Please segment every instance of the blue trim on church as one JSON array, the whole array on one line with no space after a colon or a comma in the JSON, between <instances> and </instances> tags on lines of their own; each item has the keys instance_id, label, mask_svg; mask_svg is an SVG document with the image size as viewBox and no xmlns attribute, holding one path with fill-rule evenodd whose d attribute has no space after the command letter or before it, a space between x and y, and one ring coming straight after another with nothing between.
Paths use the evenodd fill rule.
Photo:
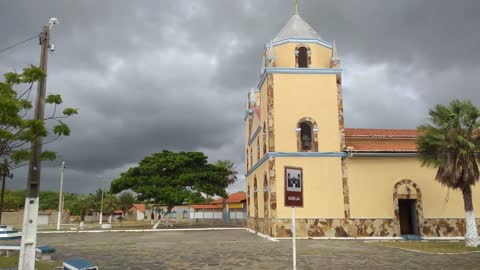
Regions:
<instances>
[{"instance_id":1,"label":"blue trim on church","mask_svg":"<svg viewBox=\"0 0 480 270\"><path fill-rule=\"evenodd\" d=\"M318 44L327 48L332 49L333 49L333 44L330 43L322 40L321 39L309 38L289 38L281 40L272 42L273 47L274 46L277 46L289 43L313 43ZM266 43L265 45L265 49L270 47L270 43Z\"/></svg>"},{"instance_id":2,"label":"blue trim on church","mask_svg":"<svg viewBox=\"0 0 480 270\"><path fill-rule=\"evenodd\" d=\"M266 161L268 159L271 157L328 157L347 157L347 153L345 152L268 152L265 156L258 161L257 162L245 175L247 177Z\"/></svg>"},{"instance_id":3,"label":"blue trim on church","mask_svg":"<svg viewBox=\"0 0 480 270\"><path fill-rule=\"evenodd\" d=\"M328 74L326 75L335 74L341 74L343 71L343 69L333 68L292 68L272 67L266 67L261 77L259 83L257 84L257 88L260 89L264 82L266 78L268 73L277 74Z\"/></svg>"},{"instance_id":4,"label":"blue trim on church","mask_svg":"<svg viewBox=\"0 0 480 270\"><path fill-rule=\"evenodd\" d=\"M259 125L251 138L249 139L248 143L249 147L253 142L256 137L257 136L261 129L261 125Z\"/></svg>"}]
</instances>

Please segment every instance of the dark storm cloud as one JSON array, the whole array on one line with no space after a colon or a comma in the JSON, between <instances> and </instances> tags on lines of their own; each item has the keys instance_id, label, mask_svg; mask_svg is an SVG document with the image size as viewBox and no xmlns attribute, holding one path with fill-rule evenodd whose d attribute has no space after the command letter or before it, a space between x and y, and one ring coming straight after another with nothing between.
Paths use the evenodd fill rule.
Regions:
<instances>
[{"instance_id":1,"label":"dark storm cloud","mask_svg":"<svg viewBox=\"0 0 480 270\"><path fill-rule=\"evenodd\" d=\"M50 17L57 16L61 22L52 30L56 51L50 55L48 91L63 93L65 106L80 107L80 115L70 121L73 135L47 147L57 151L67 163L66 190L79 192L90 192L98 188L101 178L112 179L146 155L163 149L205 151L212 160L229 159L238 164L238 170L243 174L243 117L247 90L257 83L264 44L273 38L293 13L293 1L271 0L222 1L218 0L186 1L5 1L0 3L0 49L39 32ZM346 125L352 127L393 127L412 128L424 120L429 107L456 98L469 98L479 105L478 85L480 37L476 33L480 20L477 15L480 5L475 1L359 1L326 1L300 0L300 14L328 41L336 40L344 70ZM32 41L0 55L0 73L22 69L25 65L38 63L38 46ZM55 189L58 184L58 162L45 164L42 188ZM24 187L25 171L19 170L14 187ZM230 189L243 189L243 179Z\"/></svg>"}]
</instances>

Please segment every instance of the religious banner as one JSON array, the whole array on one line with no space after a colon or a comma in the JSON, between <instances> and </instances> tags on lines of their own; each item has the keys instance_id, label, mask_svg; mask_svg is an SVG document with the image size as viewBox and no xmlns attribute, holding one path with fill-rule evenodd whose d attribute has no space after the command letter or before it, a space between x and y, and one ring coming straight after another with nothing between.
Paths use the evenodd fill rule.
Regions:
<instances>
[{"instance_id":1,"label":"religious banner","mask_svg":"<svg viewBox=\"0 0 480 270\"><path fill-rule=\"evenodd\" d=\"M303 207L303 172L302 168L294 167L285 167L285 185L284 183L285 189L285 207Z\"/></svg>"}]
</instances>

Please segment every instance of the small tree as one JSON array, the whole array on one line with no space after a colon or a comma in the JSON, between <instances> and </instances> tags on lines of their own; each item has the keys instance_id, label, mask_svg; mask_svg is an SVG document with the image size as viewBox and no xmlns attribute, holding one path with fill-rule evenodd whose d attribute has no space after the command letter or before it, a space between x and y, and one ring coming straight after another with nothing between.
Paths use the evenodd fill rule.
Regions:
<instances>
[{"instance_id":1,"label":"small tree","mask_svg":"<svg viewBox=\"0 0 480 270\"><path fill-rule=\"evenodd\" d=\"M77 109L70 108L64 109L62 117L57 115L57 106L63 103L60 95L51 94L47 96L46 103L52 105L52 113L44 119L40 120L36 120L32 118L32 113L29 113L32 108L32 103L30 99L32 88L35 82L46 76L39 68L33 66L23 69L22 73L9 72L4 75L5 82L0 82L0 160L4 163L0 168L0 176L2 176L2 190L5 186L5 182L6 178L13 178L12 170L27 165L30 156L31 144L37 137L48 137L51 132L54 137L42 144L48 144L58 139L62 136L66 136L70 135L70 129L62 120L78 113ZM56 153L49 151L45 151L41 153L41 160L52 160L56 159ZM0 223L1 221L1 213L3 206L3 193L0 202ZM18 91L14 89L25 85L27 86L25 90ZM52 121L56 123L52 125L46 124ZM52 127L50 133L48 127Z\"/></svg>"},{"instance_id":2,"label":"small tree","mask_svg":"<svg viewBox=\"0 0 480 270\"><path fill-rule=\"evenodd\" d=\"M466 221L466 226L465 245L468 247L478 247L479 241L472 200L472 187L479 179L480 175L477 156L480 150L480 110L469 101L462 101L454 100L448 106L438 105L429 112L431 124L420 125L417 129L420 135L417 140L419 154L423 165L431 166L438 169L435 179L443 185L449 188L461 190L463 195Z\"/></svg>"},{"instance_id":3,"label":"small tree","mask_svg":"<svg viewBox=\"0 0 480 270\"><path fill-rule=\"evenodd\" d=\"M118 208L124 212L124 213L134 204L136 199L134 195L132 193L128 192L124 192L118 196Z\"/></svg>"},{"instance_id":4,"label":"small tree","mask_svg":"<svg viewBox=\"0 0 480 270\"><path fill-rule=\"evenodd\" d=\"M138 166L129 169L112 182L111 186L111 190L115 193L130 189L136 193L139 200L146 201L154 201L155 203L167 206L166 216L168 216L175 205L179 205L184 203L190 198L194 197L196 193L201 193L213 196L226 196L225 188L228 186L228 176L230 172L225 169L212 164L208 164L206 155L200 152L177 152L164 151L162 152L153 154L144 158Z\"/></svg>"},{"instance_id":5,"label":"small tree","mask_svg":"<svg viewBox=\"0 0 480 270\"><path fill-rule=\"evenodd\" d=\"M236 176L238 172L236 171L234 163L228 160L220 160L215 163L216 166L224 169L228 171L227 180L228 185L232 184L237 180L237 176ZM223 222L226 223L227 221L227 217L226 204L226 200L228 197L228 195L222 198L222 210Z\"/></svg>"}]
</instances>

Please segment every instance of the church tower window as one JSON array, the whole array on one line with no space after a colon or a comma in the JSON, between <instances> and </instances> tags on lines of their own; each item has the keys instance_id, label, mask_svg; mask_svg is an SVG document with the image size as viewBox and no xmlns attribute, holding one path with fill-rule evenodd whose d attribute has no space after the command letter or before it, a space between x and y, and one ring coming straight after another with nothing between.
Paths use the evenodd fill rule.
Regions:
<instances>
[{"instance_id":1,"label":"church tower window","mask_svg":"<svg viewBox=\"0 0 480 270\"><path fill-rule=\"evenodd\" d=\"M318 137L317 139L318 128L316 123L313 119L309 117L304 118L300 119L297 125L297 151L302 152L313 152L318 151Z\"/></svg>"},{"instance_id":2,"label":"church tower window","mask_svg":"<svg viewBox=\"0 0 480 270\"><path fill-rule=\"evenodd\" d=\"M308 51L306 47L300 47L298 50L298 67L301 68L308 68Z\"/></svg>"},{"instance_id":3,"label":"church tower window","mask_svg":"<svg viewBox=\"0 0 480 270\"><path fill-rule=\"evenodd\" d=\"M312 144L313 132L311 123L307 122L302 122L300 125L300 132L301 146L303 151L308 151L312 150Z\"/></svg>"}]
</instances>

